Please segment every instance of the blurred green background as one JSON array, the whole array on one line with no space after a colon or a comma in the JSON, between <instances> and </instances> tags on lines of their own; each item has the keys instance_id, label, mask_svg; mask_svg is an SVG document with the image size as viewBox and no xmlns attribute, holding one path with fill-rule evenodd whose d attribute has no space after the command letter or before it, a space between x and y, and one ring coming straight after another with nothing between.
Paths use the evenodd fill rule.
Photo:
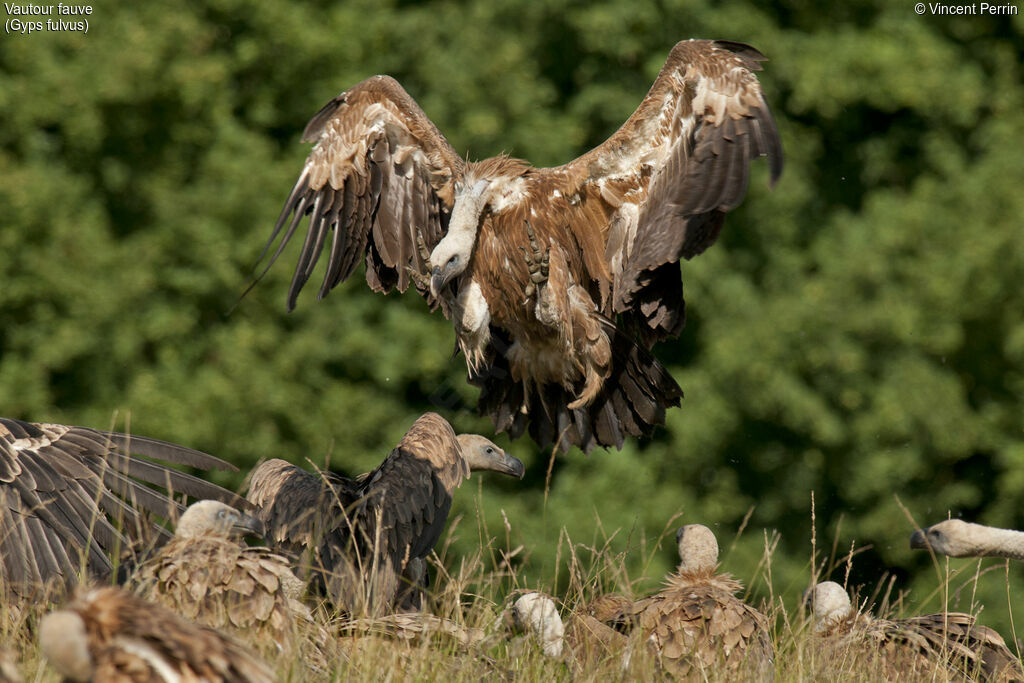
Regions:
<instances>
[{"instance_id":1,"label":"blurred green background","mask_svg":"<svg viewBox=\"0 0 1024 683\"><path fill-rule=\"evenodd\" d=\"M378 463L420 413L435 408L462 430L489 433L490 421L474 416L475 390L466 385L449 324L414 295L377 297L357 275L320 303L307 290L293 315L283 310L294 247L230 315L309 148L298 141L305 123L327 99L369 75L388 72L401 82L460 152L477 159L505 151L545 166L569 161L613 132L640 102L675 41L693 36L749 42L770 57L761 80L783 136L787 169L774 192L759 161L744 205L729 216L719 244L683 267L689 322L681 338L656 349L687 395L654 438L616 452L572 453L554 463L545 495L549 457L524 440L495 439L528 464L525 482L474 479L455 502L459 524L447 561L477 549L483 527L498 547L525 545L513 560L526 583L551 584L562 526L573 542L627 553L634 577L647 572L649 589L676 562L672 541L652 545L669 523L704 522L717 530L727 570L752 583L755 596L780 595L791 608L810 578L813 492L819 561L858 548L849 581L870 591L888 571L909 594L909 611L937 610L939 577L929 557L907 549L912 523L897 501L921 524L952 516L1024 529L1024 98L1022 17L918 16L911 2L846 2L827 9L813 3L521 0L283 3L165 1L157 3L95 3L89 32L2 36L0 53L0 415L125 430L182 443L225 457L246 471L261 458L310 459L356 473ZM1005 571L989 559L976 587L948 597L951 608L984 602L983 621L1010 633ZM776 530L782 535L769 572L757 570L765 542ZM1011 595L1024 595L1024 569L1010 567ZM978 562L951 562L967 578ZM237 488L242 475L217 480Z\"/></svg>"}]
</instances>

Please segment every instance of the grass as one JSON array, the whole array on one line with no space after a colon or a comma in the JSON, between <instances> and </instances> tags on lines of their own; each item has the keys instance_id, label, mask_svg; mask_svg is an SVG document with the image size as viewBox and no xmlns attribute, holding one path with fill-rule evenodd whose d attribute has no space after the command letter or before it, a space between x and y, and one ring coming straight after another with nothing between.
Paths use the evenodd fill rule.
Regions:
<instances>
[{"instance_id":1,"label":"grass","mask_svg":"<svg viewBox=\"0 0 1024 683\"><path fill-rule=\"evenodd\" d=\"M620 532L607 533L603 545L577 543L563 530L557 541L557 571L548 584L526 584L519 561L527 549L512 544L512 527L506 519L496 534L478 522L479 549L469 556L453 557L449 545L466 520L453 519L433 561L431 613L461 626L474 642L468 646L448 633L397 638L388 622L361 622L359 628L344 629L345 622L333 618L322 605L320 611L331 637L325 649L327 669L311 673L304 658L263 652L276 668L282 681L373 681L404 680L453 682L491 680L639 680L655 678L659 669L636 634L632 638L629 668L624 669L619 655L580 664L548 658L528 636L509 634L503 623L503 611L524 590L538 590L555 596L564 619L576 608L607 592L635 597L655 591L662 577L649 577L643 569L635 576L626 568L635 553L644 553L641 568L649 566L665 540L670 548L679 519L669 520L658 539L647 539L630 532L626 550L614 552L612 541ZM746 599L761 595L759 607L768 617L775 649L775 678L782 681L858 681L882 679L872 648L824 648L804 608L783 598L790 588L776 585L773 569L778 553L779 535L765 533L760 561L747 575L737 576L746 583ZM36 624L53 603L40 599L27 605L0 604L0 643L14 650L25 681L55 681L59 678L42 660L35 638ZM843 583L856 560L856 548L820 550L817 536L812 536L808 550L807 588L823 577ZM880 577L876 585L864 588L854 604L881 617L906 617L906 595L896 589L894 577ZM971 596L985 571L953 573L945 560L936 560L937 583L933 597L946 606L956 596ZM947 680L948 672L939 665L901 680ZM743 528L732 538L718 538L726 558ZM1020 657L1021 645L1015 634L1002 633L1008 644ZM713 671L698 680L734 680L729 674ZM1014 605L1008 592L1007 601L1012 618ZM982 607L971 599L972 612Z\"/></svg>"}]
</instances>

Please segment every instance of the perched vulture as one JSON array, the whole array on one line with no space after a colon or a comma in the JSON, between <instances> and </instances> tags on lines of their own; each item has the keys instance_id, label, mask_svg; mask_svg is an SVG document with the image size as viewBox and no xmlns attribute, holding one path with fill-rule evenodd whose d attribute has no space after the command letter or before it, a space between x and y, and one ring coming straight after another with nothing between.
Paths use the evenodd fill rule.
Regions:
<instances>
[{"instance_id":1,"label":"perched vulture","mask_svg":"<svg viewBox=\"0 0 1024 683\"><path fill-rule=\"evenodd\" d=\"M120 588L108 587L82 591L65 609L49 613L40 623L39 636L42 653L57 671L71 681L136 681L174 683L185 681L256 683L276 681L272 670L244 647L214 629L187 621L168 609L148 602Z\"/></svg>"},{"instance_id":2,"label":"perched vulture","mask_svg":"<svg viewBox=\"0 0 1024 683\"><path fill-rule=\"evenodd\" d=\"M949 519L926 528L915 531L910 538L911 549L931 549L936 553L956 558L971 557L1000 557L1024 561L1024 532L997 528L966 522L956 519Z\"/></svg>"},{"instance_id":3,"label":"perched vulture","mask_svg":"<svg viewBox=\"0 0 1024 683\"><path fill-rule=\"evenodd\" d=\"M745 679L770 680L774 676L773 649L769 636L767 619L758 611L734 596L743 586L729 574L715 574L718 558L718 545L714 534L705 526L694 524L679 528L677 535L680 563L677 571L667 577L665 589L654 595L638 601L618 612L603 615L603 621L639 628L665 670L677 677L706 677L715 671L730 671L732 676L742 674Z\"/></svg>"},{"instance_id":4,"label":"perched vulture","mask_svg":"<svg viewBox=\"0 0 1024 683\"><path fill-rule=\"evenodd\" d=\"M133 579L135 592L148 600L158 603L193 621L225 631L262 650L286 648L302 632L315 632L311 613L301 602L304 585L293 573L289 560L265 547L247 546L239 542L246 535L263 537L263 525L260 520L217 501L204 500L191 505L180 518L173 539L163 546L156 555L141 566Z\"/></svg>"},{"instance_id":5,"label":"perched vulture","mask_svg":"<svg viewBox=\"0 0 1024 683\"><path fill-rule=\"evenodd\" d=\"M521 160L500 156L478 162L464 161L401 86L387 75L369 78L336 97L313 116L302 139L316 144L276 223L264 253L282 236L266 267L277 259L307 213L311 218L287 299L291 309L324 250L329 254L318 297L349 277L365 256L367 284L377 292L405 291L411 282L453 322L457 344L466 357L470 382L482 388L478 408L515 439L527 429L540 446L621 446L626 435L646 435L680 399L681 389L649 352L655 342L680 335L685 320L679 260L697 255L716 242L726 213L742 203L752 158L768 157L773 184L782 170L782 151L776 127L755 74L765 57L751 46L727 41L689 40L676 44L650 91L633 115L604 143L564 166L538 169Z\"/></svg>"},{"instance_id":6,"label":"perched vulture","mask_svg":"<svg viewBox=\"0 0 1024 683\"><path fill-rule=\"evenodd\" d=\"M55 424L38 424L0 417L0 594L5 589L23 597L31 596L50 583L68 587L74 584L83 565L91 576L100 577L110 574L118 560L166 541L171 534L152 520L151 514L166 519L175 519L184 507L171 498L183 494L197 498L208 498L248 505L234 493L150 459L205 469L236 469L231 465L210 455L181 446L142 437ZM161 486L163 492L147 485Z\"/></svg>"},{"instance_id":7,"label":"perched vulture","mask_svg":"<svg viewBox=\"0 0 1024 683\"><path fill-rule=\"evenodd\" d=\"M940 675L943 679L969 677L995 681L1024 680L1020 662L1007 647L1002 637L993 629L976 624L973 616L961 613L943 613L900 619L883 619L854 610L849 596L843 587L832 581L818 583L813 592L815 630L822 638L826 648L820 650L822 665L826 667L836 661L848 661L850 657L863 657L863 667L879 673L886 680L898 680L910 675ZM830 678L826 672L817 672L822 678Z\"/></svg>"},{"instance_id":8,"label":"perched vulture","mask_svg":"<svg viewBox=\"0 0 1024 683\"><path fill-rule=\"evenodd\" d=\"M440 537L446 523L455 489L476 470L490 470L522 478L525 466L481 435L456 435L447 421L432 412L419 418L378 468L353 480L333 474L312 474L279 459L260 464L252 474L248 499L257 506L268 533L268 540L281 550L304 555L320 588L325 588L336 607L352 614L377 614L418 604L418 592L426 583L425 560Z\"/></svg>"}]
</instances>

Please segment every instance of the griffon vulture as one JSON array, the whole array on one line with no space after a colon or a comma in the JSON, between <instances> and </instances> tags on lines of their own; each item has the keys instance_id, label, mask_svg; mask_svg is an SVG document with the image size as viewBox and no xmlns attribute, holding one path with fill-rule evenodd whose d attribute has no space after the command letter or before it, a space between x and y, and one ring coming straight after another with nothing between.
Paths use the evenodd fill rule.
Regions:
<instances>
[{"instance_id":1,"label":"griffon vulture","mask_svg":"<svg viewBox=\"0 0 1024 683\"><path fill-rule=\"evenodd\" d=\"M175 683L182 681L205 681L209 683L269 683L276 680L273 671L244 647L213 629L187 621L168 609L146 601L120 588L107 587L80 591L80 595L64 609L47 614L40 624L39 638L43 654L56 670L71 681L137 681Z\"/></svg>"},{"instance_id":2,"label":"griffon vulture","mask_svg":"<svg viewBox=\"0 0 1024 683\"><path fill-rule=\"evenodd\" d=\"M983 680L1023 680L1024 676L1019 661L1007 647L1002 637L993 629L976 624L973 616L961 613L943 613L900 619L883 619L855 610L845 589L833 581L818 583L813 592L813 607L816 631L827 645L820 660L825 666L834 661L849 660L844 650L852 647L855 656L864 656L863 665L888 680L897 680L913 674L933 676L937 674L944 678L980 675ZM822 678L831 678L826 672L818 672Z\"/></svg>"},{"instance_id":3,"label":"griffon vulture","mask_svg":"<svg viewBox=\"0 0 1024 683\"><path fill-rule=\"evenodd\" d=\"M700 676L705 678L710 672L726 670L749 679L770 680L773 676L773 649L769 636L767 619L759 611L734 596L743 586L730 575L715 572L718 560L718 543L712 531L699 523L680 527L677 533L677 543L680 560L677 571L666 578L666 587L657 594L603 615L603 620L620 628L639 628L665 670L678 677Z\"/></svg>"},{"instance_id":4,"label":"griffon vulture","mask_svg":"<svg viewBox=\"0 0 1024 683\"><path fill-rule=\"evenodd\" d=\"M267 529L269 542L286 551L306 554L318 584L326 590L336 607L352 614L375 614L418 603L418 592L425 583L425 560L440 537L448 516L455 489L476 470L490 470L522 478L523 464L480 435L456 435L447 421L432 412L419 418L378 468L353 480L333 474L312 474L281 460L270 460L254 469L247 498L258 507Z\"/></svg>"},{"instance_id":5,"label":"griffon vulture","mask_svg":"<svg viewBox=\"0 0 1024 683\"><path fill-rule=\"evenodd\" d=\"M630 118L607 141L566 165L543 169L503 155L475 163L463 160L410 96L389 76L374 76L354 86L325 105L306 126L302 141L316 144L277 221L264 253L283 235L266 268L276 260L306 214L311 219L287 298L290 310L324 250L329 254L319 297L350 276L365 255L367 284L377 292L405 291L410 282L452 320L458 347L466 357L470 382L482 388L478 408L515 439L527 429L540 446L621 446L626 435L644 435L663 421L666 408L677 405L682 391L649 351L655 342L680 335L685 320L679 260L697 255L716 242L726 213L741 204L748 181L750 160L767 156L773 184L782 170L782 152L776 127L755 74L765 57L751 46L727 41L688 40L676 44L648 94Z\"/></svg>"},{"instance_id":6,"label":"griffon vulture","mask_svg":"<svg viewBox=\"0 0 1024 683\"><path fill-rule=\"evenodd\" d=\"M969 557L1000 557L1024 561L1024 531L1003 529L965 522L957 519L949 519L926 528L914 531L910 539L911 549L931 549L936 553L956 558Z\"/></svg>"},{"instance_id":7,"label":"griffon vulture","mask_svg":"<svg viewBox=\"0 0 1024 683\"><path fill-rule=\"evenodd\" d=\"M115 561L127 552L141 550L149 543L162 544L171 534L148 518L150 514L169 519L176 517L184 507L170 498L170 493L248 504L228 490L146 458L204 469L236 469L231 465L210 455L181 446L142 437L55 424L38 424L0 417L0 586L26 598L50 583L72 586L83 566L91 576L105 576L112 571ZM146 483L161 486L166 492L149 487Z\"/></svg>"},{"instance_id":8,"label":"griffon vulture","mask_svg":"<svg viewBox=\"0 0 1024 683\"><path fill-rule=\"evenodd\" d=\"M290 560L264 547L243 545L240 541L244 536L263 537L264 529L260 520L217 501L206 500L193 503L178 521L173 538L140 567L133 579L135 593L162 605L191 620L230 633L263 650L283 648L304 631L324 641L315 631L311 613L301 602L304 585L293 573ZM321 665L322 657L314 648L309 651Z\"/></svg>"},{"instance_id":9,"label":"griffon vulture","mask_svg":"<svg viewBox=\"0 0 1024 683\"><path fill-rule=\"evenodd\" d=\"M565 658L574 673L594 675L596 669L606 662L611 664L611 670L602 673L622 675L629 669L631 658L627 636L608 625L592 613L592 607L588 606L569 615L567 624L563 622L553 599L546 595L536 592L527 592L517 598L502 616L506 626L514 631L527 633L533 638L546 656L554 658ZM631 677L641 677L639 673L630 671Z\"/></svg>"}]
</instances>

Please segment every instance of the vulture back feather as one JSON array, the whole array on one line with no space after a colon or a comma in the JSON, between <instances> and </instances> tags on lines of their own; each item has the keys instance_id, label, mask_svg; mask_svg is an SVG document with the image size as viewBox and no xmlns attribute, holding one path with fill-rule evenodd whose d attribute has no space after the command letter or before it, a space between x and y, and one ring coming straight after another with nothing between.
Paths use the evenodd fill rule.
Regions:
<instances>
[{"instance_id":1,"label":"vulture back feather","mask_svg":"<svg viewBox=\"0 0 1024 683\"><path fill-rule=\"evenodd\" d=\"M677 535L680 563L678 570L666 578L665 588L653 596L637 601L630 609L634 621L650 644L663 668L677 677L703 676L722 667L735 674L758 680L770 680L774 674L774 651L769 637L768 622L764 615L735 596L743 585L729 575L716 573L718 548L714 534L706 527L694 524L680 528Z\"/></svg>"},{"instance_id":2,"label":"vulture back feather","mask_svg":"<svg viewBox=\"0 0 1024 683\"><path fill-rule=\"evenodd\" d=\"M133 578L134 591L146 599L164 606L192 621L230 633L262 651L301 649L307 660L321 667L325 665L323 654L314 645L326 641L326 635L316 627L309 609L301 602L304 586L294 574L289 559L265 547L244 545L240 540L243 535L263 536L263 525L259 520L216 501L199 501L188 508L180 521L174 537L153 557L143 564Z\"/></svg>"},{"instance_id":3,"label":"vulture back feather","mask_svg":"<svg viewBox=\"0 0 1024 683\"><path fill-rule=\"evenodd\" d=\"M993 629L977 624L975 618L969 614L950 612L898 619L884 619L854 609L848 593L838 583L828 581L817 584L813 593L813 606L817 631L830 648L822 659L826 663L840 659L839 653L851 649L864 655L867 662L891 680L910 675L933 675L938 671L948 678L977 678L996 681L1022 681L1024 677L1020 662L1007 647L1002 637Z\"/></svg>"},{"instance_id":4,"label":"vulture back feather","mask_svg":"<svg viewBox=\"0 0 1024 683\"><path fill-rule=\"evenodd\" d=\"M0 418L0 588L27 598L49 584L68 587L74 584L81 568L96 578L110 574L119 560L130 562L137 553L166 541L171 535L152 518L175 519L185 508L172 497L183 494L195 498L209 498L244 506L249 504L230 491L173 468L164 463L207 469L235 469L231 464L199 451L157 440L86 428Z\"/></svg>"},{"instance_id":5,"label":"vulture back feather","mask_svg":"<svg viewBox=\"0 0 1024 683\"><path fill-rule=\"evenodd\" d=\"M81 589L76 598L63 609L49 614L41 621L39 637L42 652L52 666L71 681L136 681L149 682L206 681L210 683L269 683L277 680L274 671L239 643L211 628L197 625L158 605L153 604L120 588Z\"/></svg>"}]
</instances>

